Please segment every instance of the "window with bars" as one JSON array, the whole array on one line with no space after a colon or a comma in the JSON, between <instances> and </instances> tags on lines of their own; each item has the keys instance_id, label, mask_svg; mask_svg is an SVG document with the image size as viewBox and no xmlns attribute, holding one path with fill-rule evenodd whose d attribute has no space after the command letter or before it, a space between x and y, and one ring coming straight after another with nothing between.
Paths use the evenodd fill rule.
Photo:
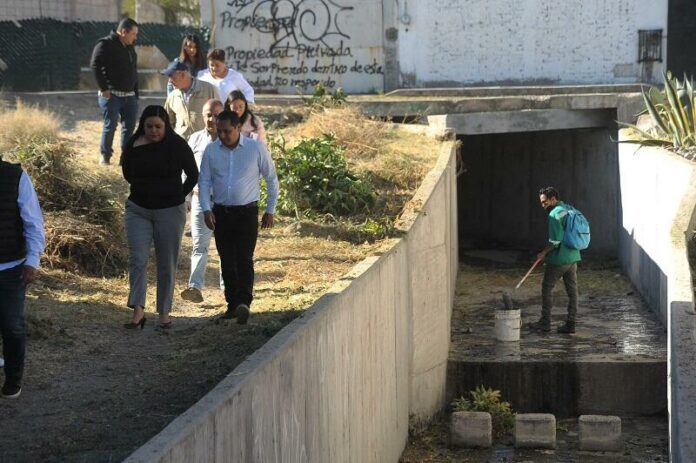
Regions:
<instances>
[{"instance_id":1,"label":"window with bars","mask_svg":"<svg viewBox=\"0 0 696 463\"><path fill-rule=\"evenodd\" d=\"M639 38L639 55L638 62L662 62L662 29L657 29L653 30L638 30Z\"/></svg>"}]
</instances>

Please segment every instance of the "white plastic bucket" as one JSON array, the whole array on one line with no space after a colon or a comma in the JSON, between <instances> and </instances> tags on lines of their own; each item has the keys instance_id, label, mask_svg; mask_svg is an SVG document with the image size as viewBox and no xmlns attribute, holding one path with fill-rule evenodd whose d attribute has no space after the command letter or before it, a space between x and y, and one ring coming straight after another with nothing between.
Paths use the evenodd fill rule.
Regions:
<instances>
[{"instance_id":1,"label":"white plastic bucket","mask_svg":"<svg viewBox=\"0 0 696 463\"><path fill-rule=\"evenodd\" d=\"M494 330L496 340L506 342L519 341L520 337L521 314L521 310L517 309L513 310L495 310L495 326Z\"/></svg>"}]
</instances>

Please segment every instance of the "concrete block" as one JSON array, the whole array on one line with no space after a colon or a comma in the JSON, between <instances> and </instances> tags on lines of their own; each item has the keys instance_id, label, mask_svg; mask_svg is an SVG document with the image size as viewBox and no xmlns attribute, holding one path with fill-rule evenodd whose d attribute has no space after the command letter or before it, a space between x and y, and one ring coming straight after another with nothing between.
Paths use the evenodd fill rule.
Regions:
<instances>
[{"instance_id":1,"label":"concrete block","mask_svg":"<svg viewBox=\"0 0 696 463\"><path fill-rule=\"evenodd\" d=\"M517 414L515 420L515 447L522 448L539 448L554 449L556 446L556 420L553 414L531 413L527 414Z\"/></svg>"},{"instance_id":2,"label":"concrete block","mask_svg":"<svg viewBox=\"0 0 696 463\"><path fill-rule=\"evenodd\" d=\"M622 449L621 426L621 420L618 416L598 415L581 415L579 418L579 446L580 450L600 451L619 451Z\"/></svg>"},{"instance_id":3,"label":"concrete block","mask_svg":"<svg viewBox=\"0 0 696 463\"><path fill-rule=\"evenodd\" d=\"M492 419L490 414L486 412L454 412L452 415L450 428L452 445L458 447L490 447L492 444Z\"/></svg>"}]
</instances>

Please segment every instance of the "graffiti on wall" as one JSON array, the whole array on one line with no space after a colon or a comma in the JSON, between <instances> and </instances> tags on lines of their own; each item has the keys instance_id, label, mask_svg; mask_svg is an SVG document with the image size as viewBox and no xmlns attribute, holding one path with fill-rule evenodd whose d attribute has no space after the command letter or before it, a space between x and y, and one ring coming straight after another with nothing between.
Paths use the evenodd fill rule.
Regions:
<instances>
[{"instance_id":1,"label":"graffiti on wall","mask_svg":"<svg viewBox=\"0 0 696 463\"><path fill-rule=\"evenodd\" d=\"M224 5L218 15L217 27L222 40L218 40L218 45L225 49L229 65L243 73L255 88L297 87L303 90L311 89L320 82L329 89L338 86L348 77L365 76L379 76L383 74L383 66L378 56L365 56L365 46L354 47L350 30L359 30L360 25L351 23L355 7L342 5L333 0L224 0Z\"/></svg>"}]
</instances>

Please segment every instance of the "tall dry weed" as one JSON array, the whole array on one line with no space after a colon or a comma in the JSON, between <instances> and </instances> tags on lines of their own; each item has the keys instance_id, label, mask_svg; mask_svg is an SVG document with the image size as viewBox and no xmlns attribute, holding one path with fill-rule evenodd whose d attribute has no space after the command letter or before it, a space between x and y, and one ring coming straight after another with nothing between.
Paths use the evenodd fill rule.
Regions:
<instances>
[{"instance_id":1,"label":"tall dry weed","mask_svg":"<svg viewBox=\"0 0 696 463\"><path fill-rule=\"evenodd\" d=\"M59 116L52 112L40 109L33 106L27 106L18 99L15 110L5 110L0 113L0 150L5 151L15 149L18 147L36 143L49 143L57 141L59 132L62 122Z\"/></svg>"},{"instance_id":2,"label":"tall dry weed","mask_svg":"<svg viewBox=\"0 0 696 463\"><path fill-rule=\"evenodd\" d=\"M312 112L307 120L289 133L294 138L320 137L330 133L334 135L336 143L344 147L346 156L349 160L356 161L374 158L392 137L387 123L370 119L362 114L357 107L347 106L328 108Z\"/></svg>"},{"instance_id":3,"label":"tall dry weed","mask_svg":"<svg viewBox=\"0 0 696 463\"><path fill-rule=\"evenodd\" d=\"M77 160L73 148L59 138L60 119L53 113L18 103L15 110L6 110L0 114L0 152L5 160L20 163L30 176L45 215L46 249L44 264L50 267L103 275L123 272L127 259L127 254L124 246L122 221L123 211L118 196L118 188L108 176L90 171Z\"/></svg>"}]
</instances>

